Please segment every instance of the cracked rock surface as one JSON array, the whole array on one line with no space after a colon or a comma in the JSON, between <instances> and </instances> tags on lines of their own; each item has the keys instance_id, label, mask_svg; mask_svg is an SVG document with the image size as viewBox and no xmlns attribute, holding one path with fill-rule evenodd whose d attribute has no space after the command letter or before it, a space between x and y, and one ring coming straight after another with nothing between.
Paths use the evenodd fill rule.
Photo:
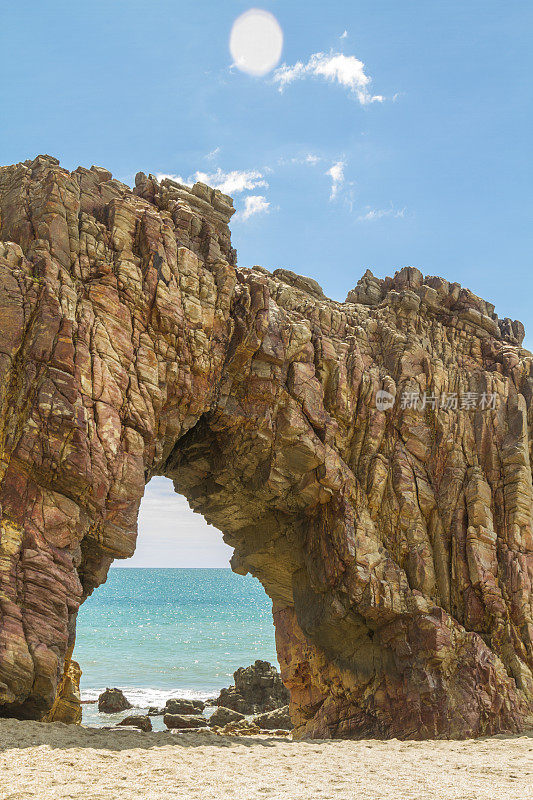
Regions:
<instances>
[{"instance_id":1,"label":"cracked rock surface","mask_svg":"<svg viewBox=\"0 0 533 800\"><path fill-rule=\"evenodd\" d=\"M255 663L245 668L241 667L234 672L234 685L222 689L216 703L220 707L228 708L246 715L268 712L287 705L290 700L290 694L281 679L276 667L265 661L256 659Z\"/></svg>"},{"instance_id":2,"label":"cracked rock surface","mask_svg":"<svg viewBox=\"0 0 533 800\"><path fill-rule=\"evenodd\" d=\"M493 307L459 285L406 268L382 281L367 272L342 304L326 298L316 282L287 271L237 267L228 229L232 199L199 183L190 188L139 173L133 191L99 167L67 171L48 155L0 170L0 715L44 719L69 668L79 604L104 581L113 559L130 557L135 550L137 514L147 480L164 474L235 550L232 569L257 576L272 599L278 654L296 736L467 737L522 729L533 709L532 541L532 355L522 348L523 325L496 316ZM463 398L456 407L410 407L402 399L415 394ZM473 405L473 397L495 398L495 406ZM379 408L382 395L391 407Z\"/></svg>"}]
</instances>

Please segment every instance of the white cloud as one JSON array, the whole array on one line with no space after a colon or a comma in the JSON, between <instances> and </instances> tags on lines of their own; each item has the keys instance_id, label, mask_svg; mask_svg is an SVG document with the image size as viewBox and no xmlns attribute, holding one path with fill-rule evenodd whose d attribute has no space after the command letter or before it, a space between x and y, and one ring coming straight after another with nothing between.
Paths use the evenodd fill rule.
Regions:
<instances>
[{"instance_id":1,"label":"white cloud","mask_svg":"<svg viewBox=\"0 0 533 800\"><path fill-rule=\"evenodd\" d=\"M339 38L342 39L346 39L348 37L348 33L347 30L344 30L344 31L340 36Z\"/></svg>"},{"instance_id":2,"label":"white cloud","mask_svg":"<svg viewBox=\"0 0 533 800\"><path fill-rule=\"evenodd\" d=\"M270 207L270 202L268 202L264 196L258 195L250 195L244 198L244 209L236 214L235 218L244 221L255 215L268 212Z\"/></svg>"},{"instance_id":3,"label":"white cloud","mask_svg":"<svg viewBox=\"0 0 533 800\"><path fill-rule=\"evenodd\" d=\"M264 179L263 173L257 170L242 171L236 170L228 172L223 172L220 168L214 173L209 174L202 172L197 172L195 175L196 180L203 182L224 193L231 195L240 193L246 190L251 190L257 187L267 187L268 183Z\"/></svg>"},{"instance_id":4,"label":"white cloud","mask_svg":"<svg viewBox=\"0 0 533 800\"><path fill-rule=\"evenodd\" d=\"M225 172L219 168L213 173L209 173L198 171L192 176L186 179L179 176L161 173L156 176L159 181L166 178L188 186L190 186L199 181L219 190L225 194L233 195L246 191L252 190L258 187L268 187L268 183L264 179L264 173L257 170L236 170Z\"/></svg>"},{"instance_id":5,"label":"white cloud","mask_svg":"<svg viewBox=\"0 0 533 800\"><path fill-rule=\"evenodd\" d=\"M302 63L304 62L297 62L292 66L284 64L275 71L273 81L279 84L279 91L282 92L284 90L285 86L297 79L305 77L306 73L308 70L307 66Z\"/></svg>"},{"instance_id":6,"label":"white cloud","mask_svg":"<svg viewBox=\"0 0 533 800\"><path fill-rule=\"evenodd\" d=\"M357 219L359 221L370 221L383 218L384 217L403 218L406 214L406 208L398 209L394 209L392 206L388 209L372 209L368 207L365 213L361 214Z\"/></svg>"},{"instance_id":7,"label":"white cloud","mask_svg":"<svg viewBox=\"0 0 533 800\"><path fill-rule=\"evenodd\" d=\"M334 200L338 195L340 189L344 182L344 174L345 162L339 161L334 164L331 167L325 174L331 178L332 183L330 196L330 200Z\"/></svg>"},{"instance_id":8,"label":"white cloud","mask_svg":"<svg viewBox=\"0 0 533 800\"><path fill-rule=\"evenodd\" d=\"M275 71L273 81L278 84L281 93L287 85L296 80L303 79L308 76L322 78L328 81L337 83L353 92L361 104L365 105L374 102L382 102L384 98L380 95L372 95L369 88L372 79L364 72L364 63L354 56L347 56L341 53L333 52L329 54L316 53L311 56L306 64L300 61L291 66L284 64Z\"/></svg>"},{"instance_id":9,"label":"white cloud","mask_svg":"<svg viewBox=\"0 0 533 800\"><path fill-rule=\"evenodd\" d=\"M156 179L160 182L167 179L186 186L192 186L195 180L186 179L179 175L170 174L164 173L156 173Z\"/></svg>"},{"instance_id":10,"label":"white cloud","mask_svg":"<svg viewBox=\"0 0 533 800\"><path fill-rule=\"evenodd\" d=\"M321 159L320 157L312 153L308 153L303 156L299 158L293 158L291 163L301 164L316 165Z\"/></svg>"}]
</instances>

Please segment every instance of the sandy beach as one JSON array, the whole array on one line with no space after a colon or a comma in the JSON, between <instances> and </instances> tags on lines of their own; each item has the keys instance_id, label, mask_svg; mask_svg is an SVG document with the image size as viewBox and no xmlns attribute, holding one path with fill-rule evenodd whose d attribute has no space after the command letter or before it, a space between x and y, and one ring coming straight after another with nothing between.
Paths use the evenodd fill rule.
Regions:
<instances>
[{"instance_id":1,"label":"sandy beach","mask_svg":"<svg viewBox=\"0 0 533 800\"><path fill-rule=\"evenodd\" d=\"M185 734L120 732L70 726L60 723L47 724L0 719L0 800L50 800L58 798L101 800L184 798L191 800L311 800L386 799L401 800L524 800L533 797L533 733L518 737L499 736L480 740L407 742L397 741L315 741L293 742L274 737L243 738L219 736L210 732Z\"/></svg>"}]
</instances>

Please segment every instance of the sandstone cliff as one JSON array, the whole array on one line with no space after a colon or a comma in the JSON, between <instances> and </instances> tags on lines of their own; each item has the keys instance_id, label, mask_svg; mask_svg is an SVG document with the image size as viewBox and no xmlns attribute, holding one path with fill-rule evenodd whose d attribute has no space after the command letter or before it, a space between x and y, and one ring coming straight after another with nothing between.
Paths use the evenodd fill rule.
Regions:
<instances>
[{"instance_id":1,"label":"sandstone cliff","mask_svg":"<svg viewBox=\"0 0 533 800\"><path fill-rule=\"evenodd\" d=\"M138 174L133 192L100 167L66 172L53 157L42 156L0 172L0 714L42 719L51 709L74 638L78 606L105 578L112 559L129 557L135 549L137 513L146 482L154 475L167 475L196 511L221 530L234 549L233 569L257 576L272 599L282 677L290 692L295 735L336 736L461 737L521 729L533 703L532 618L532 355L521 348L522 325L496 316L492 306L461 287L407 268L382 281L367 272L343 304L327 299L317 283L287 271L237 267L228 229L232 200L198 183L192 189Z\"/></svg>"}]
</instances>

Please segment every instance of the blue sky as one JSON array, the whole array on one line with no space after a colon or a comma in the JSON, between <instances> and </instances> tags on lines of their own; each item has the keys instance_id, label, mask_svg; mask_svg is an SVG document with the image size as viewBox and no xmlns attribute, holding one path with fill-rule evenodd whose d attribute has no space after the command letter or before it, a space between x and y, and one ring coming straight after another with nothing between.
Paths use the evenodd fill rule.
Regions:
<instances>
[{"instance_id":1,"label":"blue sky","mask_svg":"<svg viewBox=\"0 0 533 800\"><path fill-rule=\"evenodd\" d=\"M279 68L262 77L252 77L233 66L228 44L232 22L252 4L218 0L43 2L20 2L4 5L0 14L1 163L12 163L45 152L56 155L67 168L96 163L111 170L116 177L131 185L137 170L193 178L198 172L223 188L233 184L238 212L231 227L240 265L260 264L270 269L282 266L316 278L330 297L342 300L368 266L381 278L407 264L461 283L495 304L499 315L523 320L527 330L526 346L533 349L532 287L532 56L533 3L495 0L380 0L350 1L282 0L260 4L277 17L285 38ZM142 538L156 537L154 524L147 521ZM186 559L204 559L202 547ZM170 552L161 544L162 564ZM215 556L227 564L226 549ZM218 536L204 527L201 536ZM178 562L180 547L170 547Z\"/></svg>"}]
</instances>

